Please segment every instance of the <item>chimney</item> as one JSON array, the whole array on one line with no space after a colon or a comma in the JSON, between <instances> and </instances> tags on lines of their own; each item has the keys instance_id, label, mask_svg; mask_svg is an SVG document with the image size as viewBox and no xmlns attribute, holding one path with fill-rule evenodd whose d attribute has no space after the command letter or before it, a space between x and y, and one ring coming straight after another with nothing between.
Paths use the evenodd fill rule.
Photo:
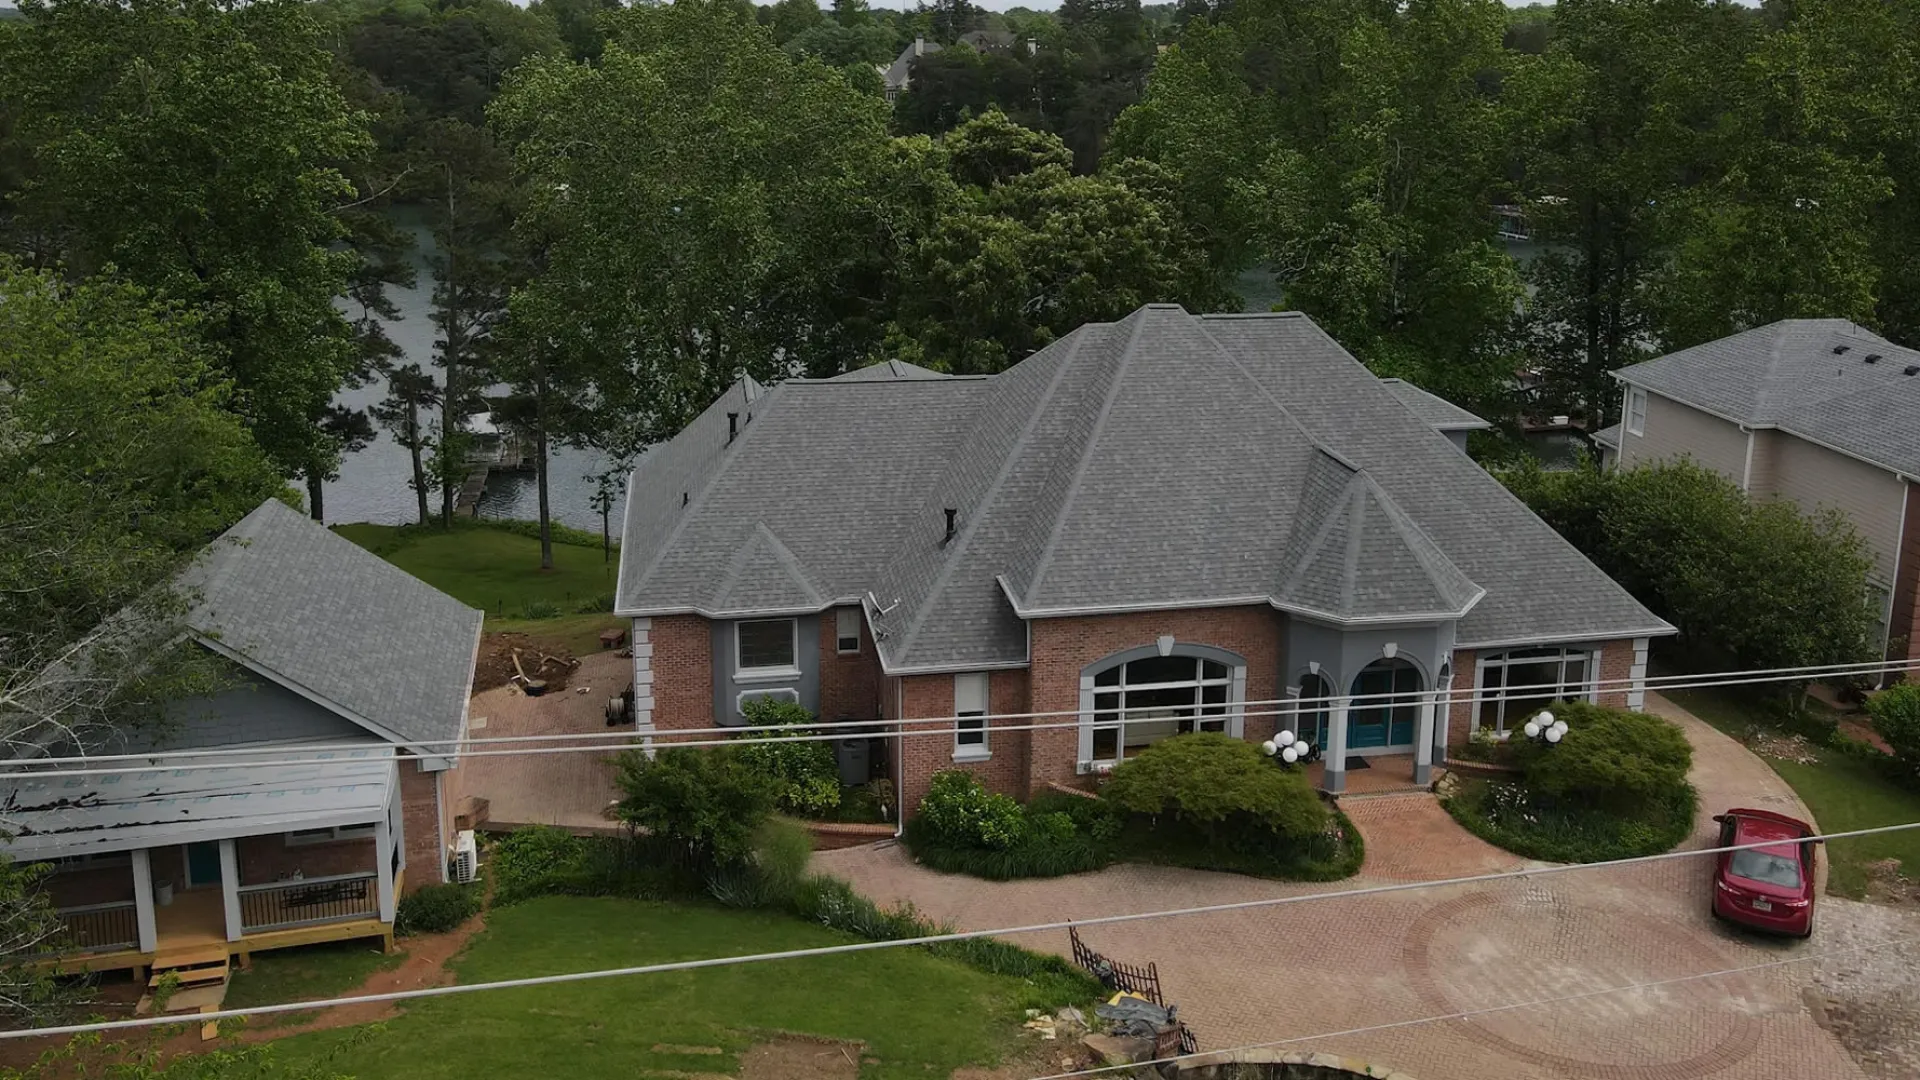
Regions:
<instances>
[{"instance_id":1,"label":"chimney","mask_svg":"<svg viewBox=\"0 0 1920 1080\"><path fill-rule=\"evenodd\" d=\"M913 46L913 56L918 57L924 55L924 51L925 41L923 37L916 37Z\"/></svg>"},{"instance_id":2,"label":"chimney","mask_svg":"<svg viewBox=\"0 0 1920 1080\"><path fill-rule=\"evenodd\" d=\"M956 526L957 508L945 508L946 523L945 532L942 543L950 543L956 533Z\"/></svg>"},{"instance_id":3,"label":"chimney","mask_svg":"<svg viewBox=\"0 0 1920 1080\"><path fill-rule=\"evenodd\" d=\"M739 414L738 412L730 412L727 414L729 426L728 444L730 444L737 438Z\"/></svg>"}]
</instances>

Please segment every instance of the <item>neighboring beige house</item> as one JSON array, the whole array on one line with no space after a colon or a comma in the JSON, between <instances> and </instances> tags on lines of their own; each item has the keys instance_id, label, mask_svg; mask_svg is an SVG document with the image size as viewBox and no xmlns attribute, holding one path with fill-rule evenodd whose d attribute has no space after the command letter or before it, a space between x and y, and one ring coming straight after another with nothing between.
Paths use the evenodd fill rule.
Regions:
<instances>
[{"instance_id":1,"label":"neighboring beige house","mask_svg":"<svg viewBox=\"0 0 1920 1080\"><path fill-rule=\"evenodd\" d=\"M1873 558L1869 590L1881 614L1881 633L1892 654L1914 656L1920 610L1915 594L1920 584L1920 509L1915 509L1915 477L1920 477L1920 352L1902 348L1846 320L1786 320L1660 357L1616 372L1624 391L1622 422L1594 434L1607 464L1634 465L1683 455L1734 480L1753 498L1788 498L1809 511L1828 506L1845 514L1865 538Z\"/></svg>"}]
</instances>

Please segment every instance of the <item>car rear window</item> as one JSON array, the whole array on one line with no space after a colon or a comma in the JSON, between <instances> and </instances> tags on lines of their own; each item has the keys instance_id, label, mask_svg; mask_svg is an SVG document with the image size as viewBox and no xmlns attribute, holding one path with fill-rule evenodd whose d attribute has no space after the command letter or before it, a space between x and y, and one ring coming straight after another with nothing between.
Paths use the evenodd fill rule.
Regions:
<instances>
[{"instance_id":1,"label":"car rear window","mask_svg":"<svg viewBox=\"0 0 1920 1080\"><path fill-rule=\"evenodd\" d=\"M1754 849L1733 852L1728 869L1731 874L1753 881L1788 888L1798 888L1801 884L1801 871L1798 859Z\"/></svg>"}]
</instances>

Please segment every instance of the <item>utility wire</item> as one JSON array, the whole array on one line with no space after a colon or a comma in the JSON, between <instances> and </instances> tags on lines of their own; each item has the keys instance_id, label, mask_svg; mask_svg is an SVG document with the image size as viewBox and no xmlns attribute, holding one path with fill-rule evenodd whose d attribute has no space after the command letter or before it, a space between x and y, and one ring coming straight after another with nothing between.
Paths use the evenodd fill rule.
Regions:
<instances>
[{"instance_id":1,"label":"utility wire","mask_svg":"<svg viewBox=\"0 0 1920 1080\"><path fill-rule=\"evenodd\" d=\"M1908 935L1841 948L1802 954L1749 965L1623 985L1480 1008L1237 1046L1227 1049L1186 1054L1127 1064L1097 1067L1036 1077L1031 1080L1068 1080L1203 1058L1211 1058L1288 1045L1365 1034L1577 1001L1631 991L1651 989L1748 973L1832 958L1920 940L1920 935Z\"/></svg>"},{"instance_id":2,"label":"utility wire","mask_svg":"<svg viewBox=\"0 0 1920 1080\"><path fill-rule=\"evenodd\" d=\"M460 759L579 753L610 753L633 749L694 748L837 740L848 737L843 730L821 732L821 728L896 728L864 731L861 738L887 739L952 735L957 716L841 722L690 729L664 728L607 735L512 736L503 738L535 742L615 737L629 741L457 751L447 754ZM329 759L309 757L273 759L270 755L368 752L368 742L314 746L272 745L249 749L187 750L58 759L16 759L0 763L0 778L43 779L62 777L147 773L172 767L200 769L305 766L328 763ZM1333 702L1336 697L1210 703L1223 712L1180 718L1212 723L1235 717L1297 716L1312 710L1302 707ZM992 734L1082 728L1079 709L1037 713L1009 713L964 718L989 721L988 732ZM1722 672L1664 684L1656 690L1715 688L1807 679L1805 674L1764 674L1749 678L1745 672ZM1481 699L1484 690L1449 690L1356 696L1367 703L1399 699L1432 700L1436 708ZM132 758L149 764L95 768L40 768L42 763L54 760L74 763ZM1529 689L1555 690L1594 688L1624 680L1593 680L1502 689L1514 695ZM1091 722L1094 728L1118 728L1129 712L1164 711L1164 705L1098 710L1119 715L1121 719ZM734 732L796 730L807 734L689 739L684 736ZM1049 723L992 725L993 719L1068 715L1074 719ZM1875 670L1893 673L1920 670L1920 660L1897 665L1882 665ZM206 762L208 757L235 759L231 765ZM177 760L185 763L174 767L158 763ZM267 761L247 755L268 755ZM1340 695L1351 702L1355 695Z\"/></svg>"},{"instance_id":3,"label":"utility wire","mask_svg":"<svg viewBox=\"0 0 1920 1080\"><path fill-rule=\"evenodd\" d=\"M1406 882L1171 909L1074 919L985 930L939 933L893 940L864 942L569 973L235 1009L179 1017L152 1017L56 1026L0 1032L0 1039L64 1035L190 1023L363 1004L372 1004L507 989L547 986L607 978L694 970L906 947L1197 915L1245 911L1340 899L1350 899L1648 864L1720 853L1778 846L1782 841L1773 840L1682 851L1585 864L1550 865L1423 882ZM1917 822L1816 835L1793 843L1818 842L1882 834L1920 828Z\"/></svg>"}]
</instances>

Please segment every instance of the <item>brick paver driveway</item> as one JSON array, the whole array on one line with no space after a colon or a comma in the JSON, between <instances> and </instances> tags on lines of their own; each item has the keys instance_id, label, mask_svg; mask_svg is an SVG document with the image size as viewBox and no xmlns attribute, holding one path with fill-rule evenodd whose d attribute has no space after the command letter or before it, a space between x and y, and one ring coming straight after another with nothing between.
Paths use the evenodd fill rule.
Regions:
<instances>
[{"instance_id":1,"label":"brick paver driveway","mask_svg":"<svg viewBox=\"0 0 1920 1080\"><path fill-rule=\"evenodd\" d=\"M1083 932L1091 946L1125 960L1158 962L1165 988L1208 1049L1317 1035L1571 995L1808 955L1833 935L1824 925L1812 945L1755 939L1716 927L1707 914L1708 859L1679 859L1628 869L1576 871L1536 878L1094 927ZM1324 1037L1295 1046L1339 1053L1404 1070L1421 1080L1734 1080L1757 1077L1851 1078L1863 1075L1839 1044L1811 1020L1799 994L1822 960L1418 1025ZM987 928L1428 880L1514 868L1524 862L1471 838L1424 794L1346 800L1345 806L1368 840L1369 858L1358 879L1328 885L1291 885L1220 874L1133 865L1055 880L991 883L925 872L890 844L823 853L816 862L881 901L905 901L964 928ZM1711 813L1737 803L1805 812L1771 768L1731 740L1655 696L1648 708L1678 720L1694 743L1703 814L1690 848L1708 845ZM1065 952L1064 933L1030 935L1022 944Z\"/></svg>"},{"instance_id":2,"label":"brick paver driveway","mask_svg":"<svg viewBox=\"0 0 1920 1080\"><path fill-rule=\"evenodd\" d=\"M603 810L618 797L608 756L591 752L469 758L462 764L464 793L488 799L490 821L500 825L546 824L577 828L608 828ZM566 734L631 733L632 728L608 729L604 721L604 704L632 680L631 661L606 651L583 657L564 690L530 698L511 685L476 693L468 706L474 738ZM474 749L510 749L517 744L495 744Z\"/></svg>"}]
</instances>

